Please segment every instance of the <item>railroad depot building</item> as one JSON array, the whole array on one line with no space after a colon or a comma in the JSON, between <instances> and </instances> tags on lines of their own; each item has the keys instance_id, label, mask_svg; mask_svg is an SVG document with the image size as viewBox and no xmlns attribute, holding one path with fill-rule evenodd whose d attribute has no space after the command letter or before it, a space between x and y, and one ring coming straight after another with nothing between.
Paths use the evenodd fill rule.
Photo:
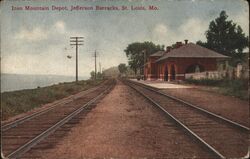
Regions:
<instances>
[{"instance_id":1,"label":"railroad depot building","mask_svg":"<svg viewBox=\"0 0 250 159\"><path fill-rule=\"evenodd\" d=\"M220 65L222 64L223 69L226 69L227 65L228 56L225 56L209 49L202 47L193 43L189 43L185 39L185 43L179 42L176 43L174 48L168 46L166 51L159 51L150 55L151 56L147 59L147 63L144 66L144 78L147 80L162 80L166 81L181 80L185 80L185 74L198 72L211 71L216 71L218 67L218 63Z\"/></svg>"}]
</instances>

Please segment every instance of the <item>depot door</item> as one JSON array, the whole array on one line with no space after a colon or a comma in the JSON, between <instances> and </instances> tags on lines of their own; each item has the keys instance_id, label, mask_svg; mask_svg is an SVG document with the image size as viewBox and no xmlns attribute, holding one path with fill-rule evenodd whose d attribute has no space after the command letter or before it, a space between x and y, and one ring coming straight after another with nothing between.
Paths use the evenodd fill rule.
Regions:
<instances>
[{"instance_id":1,"label":"depot door","mask_svg":"<svg viewBox=\"0 0 250 159\"><path fill-rule=\"evenodd\" d=\"M168 81L168 68L169 67L165 66L164 79L166 81Z\"/></svg>"},{"instance_id":2,"label":"depot door","mask_svg":"<svg viewBox=\"0 0 250 159\"><path fill-rule=\"evenodd\" d=\"M176 78L176 74L174 65L171 65L171 80L175 80Z\"/></svg>"}]
</instances>

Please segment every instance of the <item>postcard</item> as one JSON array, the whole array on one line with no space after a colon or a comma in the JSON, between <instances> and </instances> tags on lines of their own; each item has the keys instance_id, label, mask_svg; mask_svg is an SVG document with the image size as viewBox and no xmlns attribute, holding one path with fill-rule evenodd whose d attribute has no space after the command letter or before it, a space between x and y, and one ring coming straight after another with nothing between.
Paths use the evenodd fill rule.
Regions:
<instances>
[{"instance_id":1,"label":"postcard","mask_svg":"<svg viewBox=\"0 0 250 159\"><path fill-rule=\"evenodd\" d=\"M2 0L0 4L1 25L0 29L1 63L1 158L42 158L47 159L84 158L249 158L249 144L248 140L249 126L249 84L249 3L243 0L61 0Z\"/></svg>"}]
</instances>

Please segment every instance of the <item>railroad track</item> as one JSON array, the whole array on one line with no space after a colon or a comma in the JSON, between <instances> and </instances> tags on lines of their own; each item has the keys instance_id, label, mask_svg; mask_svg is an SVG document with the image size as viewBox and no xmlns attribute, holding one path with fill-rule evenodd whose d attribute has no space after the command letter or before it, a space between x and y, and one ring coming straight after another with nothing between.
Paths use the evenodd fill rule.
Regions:
<instances>
[{"instance_id":1,"label":"railroad track","mask_svg":"<svg viewBox=\"0 0 250 159\"><path fill-rule=\"evenodd\" d=\"M34 112L30 114L20 118L14 121L9 122L2 124L1 125L1 130L2 132L6 131L11 128L16 126L21 123L27 121L25 120L30 120L34 117L38 116L51 110L58 106L72 102L72 101L77 99L90 92L95 90L104 85L108 83L108 81L105 81L99 86L85 90L85 91L78 93L74 95L72 95L61 100L57 102L51 104L51 106L50 106L45 109L43 109L39 111Z\"/></svg>"},{"instance_id":2,"label":"railroad track","mask_svg":"<svg viewBox=\"0 0 250 159\"><path fill-rule=\"evenodd\" d=\"M236 158L243 157L247 155L248 149L248 140L249 128L245 126L239 124L235 122L205 110L174 97L169 96L157 90L139 83L126 80L125 83L135 90L147 99L156 106L162 111L169 117L174 120L177 125L181 127L190 135L197 141L206 148L218 158Z\"/></svg>"},{"instance_id":3,"label":"railroad track","mask_svg":"<svg viewBox=\"0 0 250 159\"><path fill-rule=\"evenodd\" d=\"M10 123L6 126L1 126L6 129L2 129L2 156L3 154L8 158L18 158L28 151L33 147L43 140L58 129L71 120L80 113L102 97L112 89L115 84L115 80L110 80L104 85L100 86L96 89L90 90L86 96L78 97L70 102L63 103L63 104L52 107L38 113L35 113L35 115L31 115L15 122Z\"/></svg>"}]
</instances>

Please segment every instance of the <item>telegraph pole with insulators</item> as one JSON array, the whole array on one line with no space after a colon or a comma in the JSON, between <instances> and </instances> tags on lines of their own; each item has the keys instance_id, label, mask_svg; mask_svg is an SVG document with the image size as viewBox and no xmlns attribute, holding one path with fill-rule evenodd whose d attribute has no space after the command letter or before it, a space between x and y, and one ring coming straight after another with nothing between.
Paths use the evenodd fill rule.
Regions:
<instances>
[{"instance_id":1,"label":"telegraph pole with insulators","mask_svg":"<svg viewBox=\"0 0 250 159\"><path fill-rule=\"evenodd\" d=\"M83 45L83 41L84 43L83 38L85 37L70 37L70 45L76 46L76 84L78 81L78 47L79 45Z\"/></svg>"},{"instance_id":2,"label":"telegraph pole with insulators","mask_svg":"<svg viewBox=\"0 0 250 159\"><path fill-rule=\"evenodd\" d=\"M97 72L96 63L97 54L96 49L94 53L95 63L95 81L96 79L96 74L97 76L96 70Z\"/></svg>"}]
</instances>

